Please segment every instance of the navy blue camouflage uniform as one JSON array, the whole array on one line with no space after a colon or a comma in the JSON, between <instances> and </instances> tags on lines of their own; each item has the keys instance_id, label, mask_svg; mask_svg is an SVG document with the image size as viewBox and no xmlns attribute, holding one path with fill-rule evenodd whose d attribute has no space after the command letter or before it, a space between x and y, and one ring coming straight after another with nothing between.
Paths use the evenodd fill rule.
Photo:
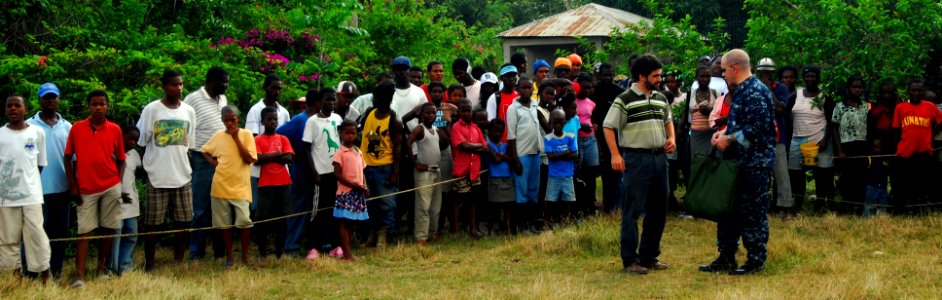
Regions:
<instances>
[{"instance_id":1,"label":"navy blue camouflage uniform","mask_svg":"<svg viewBox=\"0 0 942 300\"><path fill-rule=\"evenodd\" d=\"M726 134L734 136L736 142L730 145L738 154L735 159L740 166L740 172L737 179L737 186L734 212L732 216L717 223L717 242L720 253L726 255L733 255L738 248L738 242L741 237L749 260L764 262L767 256L767 244L769 237L768 213L771 195L770 189L772 170L776 160L775 147L776 140L774 106L770 90L753 75L738 85L732 95L732 102L728 117L728 126Z\"/></svg>"}]
</instances>

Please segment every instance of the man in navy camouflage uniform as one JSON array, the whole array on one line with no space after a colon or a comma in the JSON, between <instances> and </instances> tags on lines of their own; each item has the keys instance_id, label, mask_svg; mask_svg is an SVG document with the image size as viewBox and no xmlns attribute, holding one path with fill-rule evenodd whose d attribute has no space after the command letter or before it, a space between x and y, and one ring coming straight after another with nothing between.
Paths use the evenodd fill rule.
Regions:
<instances>
[{"instance_id":1,"label":"man in navy camouflage uniform","mask_svg":"<svg viewBox=\"0 0 942 300\"><path fill-rule=\"evenodd\" d=\"M755 273L762 269L767 256L767 244L769 236L768 213L770 202L770 180L776 157L775 151L776 135L774 116L774 104L771 93L767 87L751 73L749 54L739 49L734 49L723 56L721 63L727 83L737 86L732 93L732 105L729 112L727 129L714 134L712 141L715 146L722 150L732 146L739 153L735 159L740 168L736 184L737 188L734 214L728 218L717 223L717 240L720 256L711 263L700 267L700 271L709 272L728 271L732 275L743 275ZM748 261L742 266L737 268L735 257L740 236L747 251Z\"/></svg>"}]
</instances>

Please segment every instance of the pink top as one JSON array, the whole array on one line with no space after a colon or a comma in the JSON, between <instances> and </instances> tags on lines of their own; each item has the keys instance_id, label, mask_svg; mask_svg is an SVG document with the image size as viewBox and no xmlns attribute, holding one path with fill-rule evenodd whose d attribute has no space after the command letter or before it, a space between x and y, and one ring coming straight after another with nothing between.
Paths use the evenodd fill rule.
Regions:
<instances>
[{"instance_id":1,"label":"pink top","mask_svg":"<svg viewBox=\"0 0 942 300\"><path fill-rule=\"evenodd\" d=\"M592 126L591 119L592 112L596 105L591 99L587 98L583 99L576 99L577 109L576 114L579 118L581 125L587 125ZM595 133L593 128L593 130L587 133L587 132L580 130L578 132L578 137L582 138L594 136Z\"/></svg>"},{"instance_id":2,"label":"pink top","mask_svg":"<svg viewBox=\"0 0 942 300\"><path fill-rule=\"evenodd\" d=\"M725 109L725 114L724 111L725 102L726 95L724 95L719 97L714 101L713 108L709 116L709 125L712 129L716 127L715 121L721 118L726 117L728 113L728 109ZM725 125L723 127L717 130L725 129Z\"/></svg>"},{"instance_id":3,"label":"pink top","mask_svg":"<svg viewBox=\"0 0 942 300\"><path fill-rule=\"evenodd\" d=\"M357 147L350 148L340 145L339 150L334 154L333 163L339 165L342 171L341 176L351 182L363 185L365 182L363 171L366 165L362 157L362 154ZM352 191L352 188L338 181L338 187L336 195L340 195Z\"/></svg>"}]
</instances>

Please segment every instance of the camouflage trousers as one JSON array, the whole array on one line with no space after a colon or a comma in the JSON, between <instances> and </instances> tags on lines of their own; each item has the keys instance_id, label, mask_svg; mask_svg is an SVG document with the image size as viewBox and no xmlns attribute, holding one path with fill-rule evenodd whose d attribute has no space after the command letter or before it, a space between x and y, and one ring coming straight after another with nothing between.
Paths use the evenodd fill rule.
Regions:
<instances>
[{"instance_id":1,"label":"camouflage trousers","mask_svg":"<svg viewBox=\"0 0 942 300\"><path fill-rule=\"evenodd\" d=\"M734 214L727 219L717 223L717 242L720 253L730 255L737 251L740 238L742 239L749 260L764 262L767 256L767 245L769 237L768 213L771 195L770 190L772 168L741 168L738 175Z\"/></svg>"}]
</instances>

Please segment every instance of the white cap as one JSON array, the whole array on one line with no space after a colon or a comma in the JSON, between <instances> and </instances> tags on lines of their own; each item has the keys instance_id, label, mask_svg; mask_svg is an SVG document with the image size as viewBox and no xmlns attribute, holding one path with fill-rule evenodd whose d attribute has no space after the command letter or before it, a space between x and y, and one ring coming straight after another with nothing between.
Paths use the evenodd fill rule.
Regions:
<instances>
[{"instance_id":1,"label":"white cap","mask_svg":"<svg viewBox=\"0 0 942 300\"><path fill-rule=\"evenodd\" d=\"M498 78L495 74L491 72L486 72L488 73L484 73L479 80L483 83L488 83L497 84L498 82Z\"/></svg>"}]
</instances>

